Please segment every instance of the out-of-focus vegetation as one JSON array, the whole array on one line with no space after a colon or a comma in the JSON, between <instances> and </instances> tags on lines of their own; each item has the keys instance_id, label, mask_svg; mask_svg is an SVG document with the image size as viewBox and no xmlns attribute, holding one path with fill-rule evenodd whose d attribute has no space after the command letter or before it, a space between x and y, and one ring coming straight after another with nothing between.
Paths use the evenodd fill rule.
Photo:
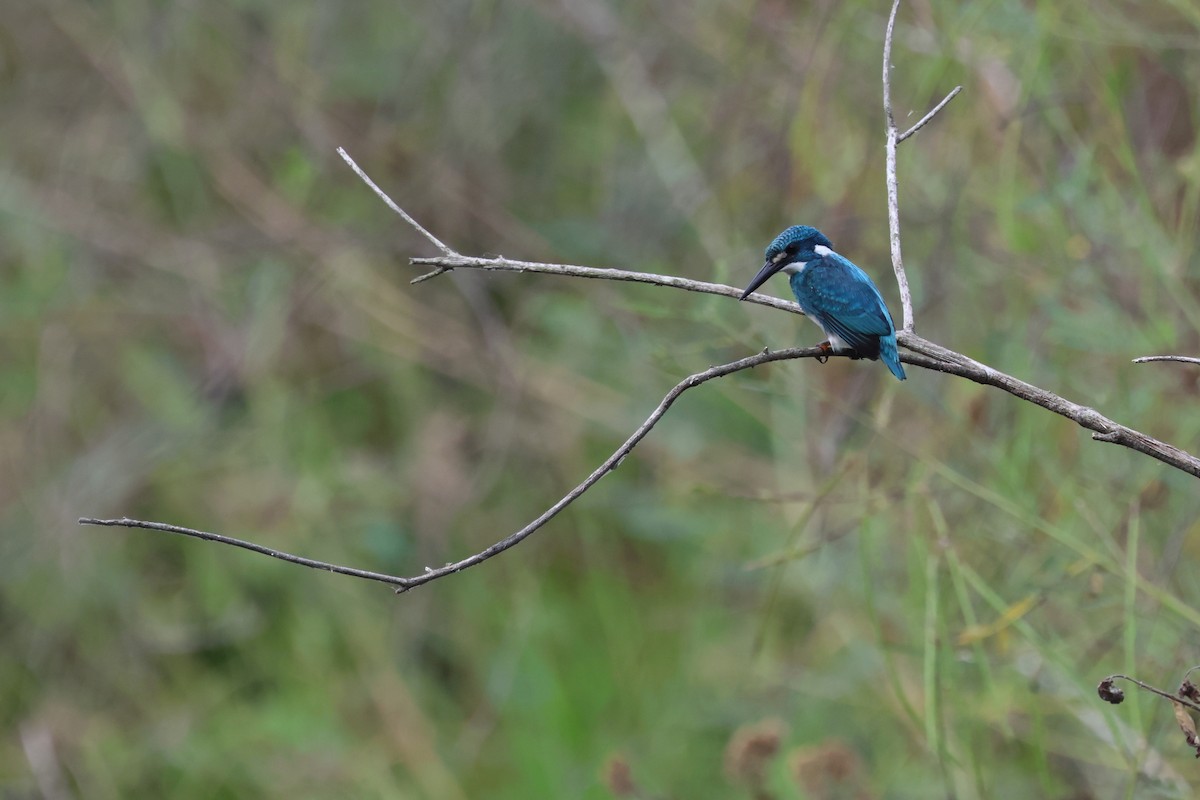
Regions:
<instances>
[{"instance_id":1,"label":"out-of-focus vegetation","mask_svg":"<svg viewBox=\"0 0 1200 800\"><path fill-rule=\"evenodd\" d=\"M888 266L879 72L886 2L314 2L96 3L8 2L0 19L0 723L0 797L838 798L1192 797L1200 778L1166 703L1134 692L1117 708L1096 699L1095 682L1118 670L1170 687L1200 656L1200 493L1194 480L997 392L914 369L901 385L871 362L787 363L710 384L685 396L631 459L532 540L484 566L396 598L387 589L169 535L76 527L77 515L135 516L216 530L315 557L403 575L474 551L525 523L590 472L685 374L762 348L816 342L817 328L790 315L660 288L516 275L452 274L412 288L406 257L431 252L344 167L333 148L341 144L420 221L461 251L659 271L744 285L768 240L788 223L817 224L898 303ZM958 82L967 91L899 153L903 232L920 333L1196 452L1200 433L1196 369L1128 363L1134 355L1199 351L1200 6L1185 0L920 1L902 9L895 52L897 117L912 122Z\"/></svg>"}]
</instances>

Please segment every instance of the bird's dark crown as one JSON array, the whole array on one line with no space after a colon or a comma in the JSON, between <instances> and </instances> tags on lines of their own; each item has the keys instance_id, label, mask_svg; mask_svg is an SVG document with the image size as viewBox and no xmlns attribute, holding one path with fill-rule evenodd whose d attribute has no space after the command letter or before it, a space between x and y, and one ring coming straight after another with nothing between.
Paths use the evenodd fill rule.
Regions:
<instances>
[{"instance_id":1,"label":"bird's dark crown","mask_svg":"<svg viewBox=\"0 0 1200 800\"><path fill-rule=\"evenodd\" d=\"M829 239L816 229L810 226L799 225L787 228L774 239L765 251L765 258L768 263L774 262L779 258L783 263L814 260L817 256L815 249L818 245L832 250L832 245ZM780 259L781 253L784 259Z\"/></svg>"}]
</instances>

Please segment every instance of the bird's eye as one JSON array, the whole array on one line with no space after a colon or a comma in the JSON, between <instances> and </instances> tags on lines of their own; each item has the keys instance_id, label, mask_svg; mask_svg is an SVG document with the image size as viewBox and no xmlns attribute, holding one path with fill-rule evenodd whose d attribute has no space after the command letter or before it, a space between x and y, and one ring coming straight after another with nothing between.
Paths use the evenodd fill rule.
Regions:
<instances>
[{"instance_id":1,"label":"bird's eye","mask_svg":"<svg viewBox=\"0 0 1200 800\"><path fill-rule=\"evenodd\" d=\"M789 243L785 249L789 255L794 255L798 250L798 243L794 242Z\"/></svg>"}]
</instances>

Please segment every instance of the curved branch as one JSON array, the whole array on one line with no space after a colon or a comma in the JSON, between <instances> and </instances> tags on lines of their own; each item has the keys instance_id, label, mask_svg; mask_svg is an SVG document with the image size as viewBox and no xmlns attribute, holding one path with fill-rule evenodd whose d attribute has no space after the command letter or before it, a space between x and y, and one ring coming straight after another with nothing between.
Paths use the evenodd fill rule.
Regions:
<instances>
[{"instance_id":1,"label":"curved branch","mask_svg":"<svg viewBox=\"0 0 1200 800\"><path fill-rule=\"evenodd\" d=\"M768 350L688 376L669 391L648 418L599 466L587 478L526 526L475 554L435 569L426 566L424 573L408 577L402 577L342 566L294 555L233 537L162 523L123 518L115 519L79 518L78 524L112 527L138 528L172 533L234 546L299 565L393 585L398 594L445 576L459 572L481 563L518 544L542 527L610 472L616 469L628 455L661 419L683 393L710 380L775 361L806 358L822 359L833 354L819 347L793 348L773 352Z\"/></svg>"}]
</instances>

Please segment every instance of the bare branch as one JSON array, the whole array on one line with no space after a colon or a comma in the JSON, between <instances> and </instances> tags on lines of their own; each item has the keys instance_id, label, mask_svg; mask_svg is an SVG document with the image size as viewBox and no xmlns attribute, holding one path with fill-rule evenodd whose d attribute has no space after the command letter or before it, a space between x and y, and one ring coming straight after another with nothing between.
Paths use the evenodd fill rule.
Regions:
<instances>
[{"instance_id":1,"label":"bare branch","mask_svg":"<svg viewBox=\"0 0 1200 800\"><path fill-rule=\"evenodd\" d=\"M371 179L357 164L342 147L338 147L337 152L352 169L374 192L389 208L399 215L436 247L448 257L453 257L459 255L451 249L421 225L398 205L381 189Z\"/></svg>"},{"instance_id":2,"label":"bare branch","mask_svg":"<svg viewBox=\"0 0 1200 800\"><path fill-rule=\"evenodd\" d=\"M913 333L914 321L911 294L902 257L900 233L896 152L898 144L912 136L933 119L961 90L961 86L956 87L936 106L919 121L904 133L900 135L895 121L891 92L892 50L895 26L900 0L894 0L889 17L884 37L882 76L886 139L886 178L891 260L901 298L902 314L902 332Z\"/></svg>"},{"instance_id":3,"label":"bare branch","mask_svg":"<svg viewBox=\"0 0 1200 800\"><path fill-rule=\"evenodd\" d=\"M930 362L904 358L905 362L965 378L977 383L994 387L1074 421L1082 427L1091 431L1093 440L1117 444L1152 457L1195 477L1200 477L1200 459L1180 449L1113 421L1092 408L1072 402L1053 393L1001 372L987 365L911 333L900 332L897 342L910 350L929 356Z\"/></svg>"},{"instance_id":4,"label":"bare branch","mask_svg":"<svg viewBox=\"0 0 1200 800\"><path fill-rule=\"evenodd\" d=\"M824 358L833 355L821 347L793 348L773 352L768 350L688 376L669 391L653 412L620 447L582 482L526 526L474 555L435 569L426 567L424 573L408 577L396 576L336 565L287 553L233 537L162 523L123 518L113 519L79 518L78 524L114 527L140 528L177 534L230 545L299 565L384 583L398 587L395 592L400 593L445 576L462 571L483 562L521 542L543 526L610 472L616 469L628 455L661 419L677 399L685 392L710 380L775 361L806 358Z\"/></svg>"},{"instance_id":5,"label":"bare branch","mask_svg":"<svg viewBox=\"0 0 1200 800\"><path fill-rule=\"evenodd\" d=\"M767 350L755 355L713 367L687 377L670 390L652 413L591 475L525 527L476 554L462 560L408 579L407 589L463 570L481 563L519 543L548 522L610 472L616 469L633 449L650 431L666 413L678 397L688 390L715 378L775 361L798 358L818 358L827 355L826 351L818 347L808 348L794 348L772 352Z\"/></svg>"},{"instance_id":6,"label":"bare branch","mask_svg":"<svg viewBox=\"0 0 1200 800\"><path fill-rule=\"evenodd\" d=\"M904 141L912 136L928 123L955 97L961 92L963 87L960 85L954 88L951 92L920 120L897 138L897 144Z\"/></svg>"},{"instance_id":7,"label":"bare branch","mask_svg":"<svg viewBox=\"0 0 1200 800\"><path fill-rule=\"evenodd\" d=\"M484 258L456 255L452 257L410 257L410 263L416 265L436 266L435 270L413 279L411 283L422 282L456 268L478 269L485 271L529 272L595 279L642 283L735 298L740 298L742 290L731 286L688 279L674 276L617 269L537 262L517 261L502 257ZM746 302L770 307L803 315L802 311L796 303L760 293L755 293L746 298Z\"/></svg>"},{"instance_id":8,"label":"bare branch","mask_svg":"<svg viewBox=\"0 0 1200 800\"><path fill-rule=\"evenodd\" d=\"M890 76L892 67L891 57L894 34L894 29L900 3L900 0L894 0L886 28L883 49L883 101L887 127L895 130L895 124L891 99L891 85Z\"/></svg>"},{"instance_id":9,"label":"bare branch","mask_svg":"<svg viewBox=\"0 0 1200 800\"><path fill-rule=\"evenodd\" d=\"M303 566L404 587L405 579L399 577L327 563L290 554L250 542L218 534L169 524L124 518L116 519L101 519L84 517L78 520L78 524L111 527L139 528L176 534L238 547L285 561Z\"/></svg>"},{"instance_id":10,"label":"bare branch","mask_svg":"<svg viewBox=\"0 0 1200 800\"><path fill-rule=\"evenodd\" d=\"M1095 440L1117 444L1148 455L1196 477L1200 477L1200 459L1170 445L1115 422L1089 407L1072 402L1052 392L1040 388L907 331L900 331L897 335L899 345L928 358L903 356L902 360L913 365L964 378L980 384L994 387L1067 418L1092 432ZM573 265L514 261L503 258L488 259L457 256L453 258L435 257L409 259L413 264L439 266L445 270L457 268L520 272L534 272L586 278L637 282L731 297L739 297L740 291L731 287L670 276L613 269L603 269ZM757 293L747 301L798 314L802 313L796 304Z\"/></svg>"},{"instance_id":11,"label":"bare branch","mask_svg":"<svg viewBox=\"0 0 1200 800\"><path fill-rule=\"evenodd\" d=\"M891 57L895 23L900 0L894 0L886 29L883 52L883 101L886 123L886 179L891 259L901 298L902 312L902 331L912 333L914 324L911 295L902 259L899 222L896 153L899 136L893 113L891 94Z\"/></svg>"},{"instance_id":12,"label":"bare branch","mask_svg":"<svg viewBox=\"0 0 1200 800\"><path fill-rule=\"evenodd\" d=\"M656 425L682 393L715 378L776 361L823 357L830 354L818 347L765 351L691 375L670 390L652 413L592 474L526 526L470 557L409 577L394 576L305 558L235 538L164 523L129 519L80 518L79 524L156 530L227 544L299 565L393 585L399 593L484 562L528 538L615 468ZM904 363L952 375L997 388L1063 416L1094 432L1093 438L1118 444L1154 458L1200 478L1200 459L1139 432L1116 423L1091 408L1074 403L911 333L899 332L899 343L910 351L900 355ZM580 277L641 282L674 288L736 297L739 290L717 284L710 284L654 274L563 265L456 256L452 259L433 258L413 259L414 263L446 263L446 269L462 267L488 270L525 271ZM800 313L794 304L757 294L748 299L783 310Z\"/></svg>"},{"instance_id":13,"label":"bare branch","mask_svg":"<svg viewBox=\"0 0 1200 800\"><path fill-rule=\"evenodd\" d=\"M958 87L901 137L895 124L890 89L891 52L899 0L894 0L884 42L883 97L887 128L887 188L892 257L903 305L903 324L897 341L908 350L901 357L905 363L952 375L997 388L1067 418L1093 432L1093 439L1114 443L1145 454L1196 477L1200 477L1200 459L1170 445L1112 421L1090 407L1080 405L913 334L911 298L900 252L896 146L929 122L962 88ZM79 524L141 528L179 534L232 545L300 565L382 582L398 587L398 593L477 565L525 540L618 466L658 422L682 393L710 380L767 363L789 359L824 357L828 352L820 348L796 348L774 352L766 351L688 376L668 392L651 415L592 474L526 526L472 556L411 577L399 577L345 567L296 556L230 537L161 523L124 518L109 520L81 518ZM412 280L415 284L456 268L490 271L528 272L640 283L737 298L741 292L733 287L670 276L624 270L509 260L503 257L483 258L461 256L428 232L378 188L341 147L337 152L382 200L443 253L441 257L409 259L412 264L435 266L435 270ZM801 314L796 304L757 293L749 298L753 303ZM1137 360L1175 360L1200 363L1200 359L1160 356Z\"/></svg>"},{"instance_id":14,"label":"bare branch","mask_svg":"<svg viewBox=\"0 0 1200 800\"><path fill-rule=\"evenodd\" d=\"M1192 364L1200 364L1200 358L1191 357L1176 355L1159 355L1157 356L1146 356L1133 359L1131 363L1168 362L1176 362Z\"/></svg>"}]
</instances>

